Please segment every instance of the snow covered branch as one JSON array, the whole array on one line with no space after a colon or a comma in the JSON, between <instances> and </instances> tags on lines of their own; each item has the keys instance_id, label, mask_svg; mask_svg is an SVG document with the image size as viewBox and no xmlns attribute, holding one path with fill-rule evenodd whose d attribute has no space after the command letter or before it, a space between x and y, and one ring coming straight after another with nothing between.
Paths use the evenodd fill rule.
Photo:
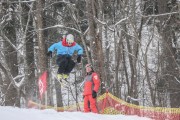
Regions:
<instances>
[{"instance_id":1,"label":"snow covered branch","mask_svg":"<svg viewBox=\"0 0 180 120\"><path fill-rule=\"evenodd\" d=\"M129 100L132 102L133 101L137 101L138 103L141 99L134 98L130 96L127 96L126 100L130 99Z\"/></svg>"},{"instance_id":2,"label":"snow covered branch","mask_svg":"<svg viewBox=\"0 0 180 120\"><path fill-rule=\"evenodd\" d=\"M123 22L129 18L129 17L124 18L119 21L118 22L114 24L113 28L109 27L109 25L107 25L107 23L103 21L101 21L94 16L94 19L101 24L106 26L110 31L114 32L115 29L117 25L121 24Z\"/></svg>"},{"instance_id":3,"label":"snow covered branch","mask_svg":"<svg viewBox=\"0 0 180 120\"><path fill-rule=\"evenodd\" d=\"M26 3L35 2L37 0L30 0L28 1L18 1L8 2L4 2L3 0L3 3Z\"/></svg>"},{"instance_id":4,"label":"snow covered branch","mask_svg":"<svg viewBox=\"0 0 180 120\"><path fill-rule=\"evenodd\" d=\"M82 34L81 31L78 30L74 28L68 27L61 25L56 25L48 27L41 29L37 29L40 30L45 30L55 28L63 28L72 30L80 34Z\"/></svg>"},{"instance_id":5,"label":"snow covered branch","mask_svg":"<svg viewBox=\"0 0 180 120\"><path fill-rule=\"evenodd\" d=\"M180 83L180 81L176 78L178 77L174 77L177 82Z\"/></svg>"},{"instance_id":6,"label":"snow covered branch","mask_svg":"<svg viewBox=\"0 0 180 120\"><path fill-rule=\"evenodd\" d=\"M94 16L94 19L99 23L106 26L110 31L114 32L114 29L110 28L108 24L107 26L107 23L99 20L99 19Z\"/></svg>"},{"instance_id":7,"label":"snow covered branch","mask_svg":"<svg viewBox=\"0 0 180 120\"><path fill-rule=\"evenodd\" d=\"M143 15L141 16L145 18L150 17L157 17L164 16L168 15L179 14L179 12L172 12L170 13L166 13L154 15L150 15L146 16Z\"/></svg>"},{"instance_id":8,"label":"snow covered branch","mask_svg":"<svg viewBox=\"0 0 180 120\"><path fill-rule=\"evenodd\" d=\"M121 19L121 20L116 23L115 23L114 27L115 27L119 24L123 22L129 18L130 17L128 17Z\"/></svg>"}]
</instances>

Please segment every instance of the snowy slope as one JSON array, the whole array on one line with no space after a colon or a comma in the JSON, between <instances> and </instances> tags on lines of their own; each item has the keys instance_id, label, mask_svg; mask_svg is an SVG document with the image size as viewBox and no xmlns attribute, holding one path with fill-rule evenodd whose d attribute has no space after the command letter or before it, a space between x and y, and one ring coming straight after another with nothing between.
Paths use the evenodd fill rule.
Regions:
<instances>
[{"instance_id":1,"label":"snowy slope","mask_svg":"<svg viewBox=\"0 0 180 120\"><path fill-rule=\"evenodd\" d=\"M149 118L145 118L136 116L132 116L118 115L105 115L90 113L72 112L57 112L54 110L43 110L31 109L27 109L8 107L4 107L0 106L0 120L150 120Z\"/></svg>"}]
</instances>

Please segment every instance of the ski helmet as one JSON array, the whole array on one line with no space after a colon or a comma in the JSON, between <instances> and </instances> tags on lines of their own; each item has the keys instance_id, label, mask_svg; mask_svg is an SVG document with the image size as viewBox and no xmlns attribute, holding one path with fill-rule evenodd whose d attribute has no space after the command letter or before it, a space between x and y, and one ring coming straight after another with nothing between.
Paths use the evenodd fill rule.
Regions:
<instances>
[{"instance_id":1,"label":"ski helmet","mask_svg":"<svg viewBox=\"0 0 180 120\"><path fill-rule=\"evenodd\" d=\"M74 41L74 36L72 34L68 34L66 38L66 42L69 44L72 44Z\"/></svg>"}]
</instances>

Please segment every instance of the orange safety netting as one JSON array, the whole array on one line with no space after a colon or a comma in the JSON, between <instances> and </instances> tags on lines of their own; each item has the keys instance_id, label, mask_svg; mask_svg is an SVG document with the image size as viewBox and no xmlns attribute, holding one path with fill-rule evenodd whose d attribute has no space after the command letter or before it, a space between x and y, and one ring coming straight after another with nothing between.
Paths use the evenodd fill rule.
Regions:
<instances>
[{"instance_id":1,"label":"orange safety netting","mask_svg":"<svg viewBox=\"0 0 180 120\"><path fill-rule=\"evenodd\" d=\"M104 114L116 114L133 115L137 115L143 117L147 117L151 118L155 120L180 120L180 109L178 108L172 108L154 107L148 107L140 106L128 103L118 98L107 92L99 97L98 96L97 102L97 106L99 110L99 113ZM81 103L74 105L70 106L60 107L57 108L57 111L83 111L83 103ZM29 101L28 106L32 108L33 107L43 109L50 108L54 108L55 107L42 105L36 103L32 101Z\"/></svg>"}]
</instances>

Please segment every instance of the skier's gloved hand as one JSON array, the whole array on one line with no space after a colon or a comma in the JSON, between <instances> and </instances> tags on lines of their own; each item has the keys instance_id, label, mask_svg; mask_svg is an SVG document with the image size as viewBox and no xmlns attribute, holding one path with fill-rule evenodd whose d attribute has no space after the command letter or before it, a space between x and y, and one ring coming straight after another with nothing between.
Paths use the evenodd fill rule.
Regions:
<instances>
[{"instance_id":1,"label":"skier's gloved hand","mask_svg":"<svg viewBox=\"0 0 180 120\"><path fill-rule=\"evenodd\" d=\"M77 63L80 63L81 61L81 55L78 55L77 59Z\"/></svg>"},{"instance_id":2,"label":"skier's gloved hand","mask_svg":"<svg viewBox=\"0 0 180 120\"><path fill-rule=\"evenodd\" d=\"M95 92L93 89L92 96L94 98L98 97L97 96L96 90Z\"/></svg>"},{"instance_id":3,"label":"skier's gloved hand","mask_svg":"<svg viewBox=\"0 0 180 120\"><path fill-rule=\"evenodd\" d=\"M47 56L51 57L52 59L52 51L49 51L47 54Z\"/></svg>"}]
</instances>

